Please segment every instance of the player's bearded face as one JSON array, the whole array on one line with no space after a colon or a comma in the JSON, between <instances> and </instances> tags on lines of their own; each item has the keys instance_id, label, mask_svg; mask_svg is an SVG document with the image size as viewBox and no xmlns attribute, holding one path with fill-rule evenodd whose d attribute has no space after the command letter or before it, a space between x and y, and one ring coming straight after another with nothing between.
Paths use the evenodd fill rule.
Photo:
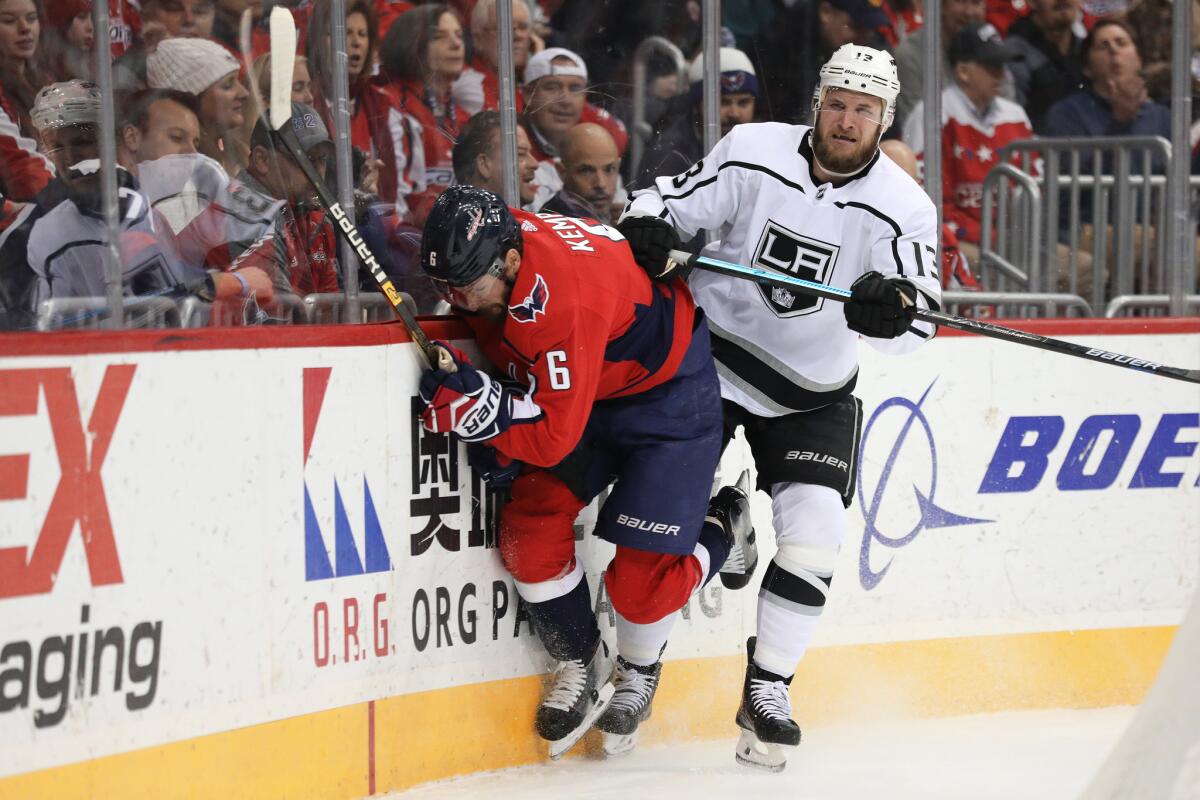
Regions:
<instances>
[{"instance_id":1,"label":"player's bearded face","mask_svg":"<svg viewBox=\"0 0 1200 800\"><path fill-rule=\"evenodd\" d=\"M857 172L874 156L880 132L881 124L875 119L882 113L882 102L875 97L869 108L860 103L847 104L843 101L868 97L859 93L831 91L816 118L812 145L815 156L823 168L832 172L845 174Z\"/></svg>"}]
</instances>

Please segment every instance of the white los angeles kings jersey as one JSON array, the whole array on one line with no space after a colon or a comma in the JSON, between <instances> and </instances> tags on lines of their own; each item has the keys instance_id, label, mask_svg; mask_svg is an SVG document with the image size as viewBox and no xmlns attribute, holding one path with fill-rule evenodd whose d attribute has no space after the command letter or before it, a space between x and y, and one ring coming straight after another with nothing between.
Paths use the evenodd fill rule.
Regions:
<instances>
[{"instance_id":1,"label":"white los angeles kings jersey","mask_svg":"<svg viewBox=\"0 0 1200 800\"><path fill-rule=\"evenodd\" d=\"M739 124L709 154L680 176L656 178L655 186L635 194L626 214L652 214L672 221L685 241L703 229L718 231L721 238L705 247L704 255L848 289L858 277L870 270L907 279L918 288L921 308L939 308L940 288L936 262L936 210L921 188L891 160L879 153L865 172L839 186L815 183L811 171L810 127L777 123ZM846 326L842 304L696 269L689 284L708 318L723 395L759 416L775 416L822 407L850 393L857 379L857 335ZM893 340L867 339L879 350L891 353L909 352L934 334L933 325L917 321L910 332Z\"/></svg>"}]
</instances>

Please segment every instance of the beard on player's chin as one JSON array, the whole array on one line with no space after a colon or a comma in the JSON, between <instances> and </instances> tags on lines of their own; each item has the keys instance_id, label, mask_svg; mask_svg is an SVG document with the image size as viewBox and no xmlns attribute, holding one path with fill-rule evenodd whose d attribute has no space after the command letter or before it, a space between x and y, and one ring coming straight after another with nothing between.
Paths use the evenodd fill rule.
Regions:
<instances>
[{"instance_id":1,"label":"beard on player's chin","mask_svg":"<svg viewBox=\"0 0 1200 800\"><path fill-rule=\"evenodd\" d=\"M813 151L821 166L825 169L833 172L845 174L856 172L865 166L873 157L876 149L874 143L865 139L860 139L857 146L852 152L846 153L835 152L831 145L827 134L818 130L814 135L812 145Z\"/></svg>"}]
</instances>

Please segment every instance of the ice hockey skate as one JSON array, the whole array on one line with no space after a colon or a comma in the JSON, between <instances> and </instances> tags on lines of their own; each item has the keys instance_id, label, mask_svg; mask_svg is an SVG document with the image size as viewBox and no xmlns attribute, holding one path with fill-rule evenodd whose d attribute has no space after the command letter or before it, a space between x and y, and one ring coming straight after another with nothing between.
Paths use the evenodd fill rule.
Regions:
<instances>
[{"instance_id":1,"label":"ice hockey skate","mask_svg":"<svg viewBox=\"0 0 1200 800\"><path fill-rule=\"evenodd\" d=\"M721 582L728 590L742 589L750 580L757 565L758 557L755 534L752 524L749 506L749 470L744 470L735 486L722 487L714 498L710 501L705 521L714 523L720 526L731 543L729 555L719 571Z\"/></svg>"},{"instance_id":2,"label":"ice hockey skate","mask_svg":"<svg viewBox=\"0 0 1200 800\"><path fill-rule=\"evenodd\" d=\"M735 718L741 732L735 755L737 763L776 772L782 771L786 765L787 749L798 747L801 737L800 727L791 719L791 708L788 693L790 678L783 680L757 667L752 660L757 637L750 637L747 642L747 654L748 662L741 705Z\"/></svg>"},{"instance_id":3,"label":"ice hockey skate","mask_svg":"<svg viewBox=\"0 0 1200 800\"><path fill-rule=\"evenodd\" d=\"M653 698L659 683L662 666L661 661L649 666L634 665L618 655L614 676L615 692L611 702L596 723L596 727L604 733L604 752L607 757L616 757L625 755L632 751L637 743L639 724L650 717Z\"/></svg>"},{"instance_id":4,"label":"ice hockey skate","mask_svg":"<svg viewBox=\"0 0 1200 800\"><path fill-rule=\"evenodd\" d=\"M584 736L607 707L613 696L612 664L606 643L601 638L589 661L578 659L558 662L554 671L550 688L538 708L535 719L535 727L538 734L549 742L549 755L552 760L559 759Z\"/></svg>"}]
</instances>

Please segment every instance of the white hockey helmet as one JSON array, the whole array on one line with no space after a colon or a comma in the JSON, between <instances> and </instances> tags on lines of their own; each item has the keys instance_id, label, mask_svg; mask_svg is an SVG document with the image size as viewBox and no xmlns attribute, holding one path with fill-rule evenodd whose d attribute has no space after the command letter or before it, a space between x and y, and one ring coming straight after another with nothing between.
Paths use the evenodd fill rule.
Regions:
<instances>
[{"instance_id":1,"label":"white hockey helmet","mask_svg":"<svg viewBox=\"0 0 1200 800\"><path fill-rule=\"evenodd\" d=\"M812 107L814 113L819 110L829 89L842 88L878 97L884 101L881 133L889 128L894 120L896 100L901 89L895 60L889 52L847 43L840 47L820 69L818 84L813 94Z\"/></svg>"},{"instance_id":2,"label":"white hockey helmet","mask_svg":"<svg viewBox=\"0 0 1200 800\"><path fill-rule=\"evenodd\" d=\"M99 125L102 99L100 91L94 84L77 79L54 83L46 86L39 91L30 112L31 121L39 131L43 131L77 125Z\"/></svg>"}]
</instances>

